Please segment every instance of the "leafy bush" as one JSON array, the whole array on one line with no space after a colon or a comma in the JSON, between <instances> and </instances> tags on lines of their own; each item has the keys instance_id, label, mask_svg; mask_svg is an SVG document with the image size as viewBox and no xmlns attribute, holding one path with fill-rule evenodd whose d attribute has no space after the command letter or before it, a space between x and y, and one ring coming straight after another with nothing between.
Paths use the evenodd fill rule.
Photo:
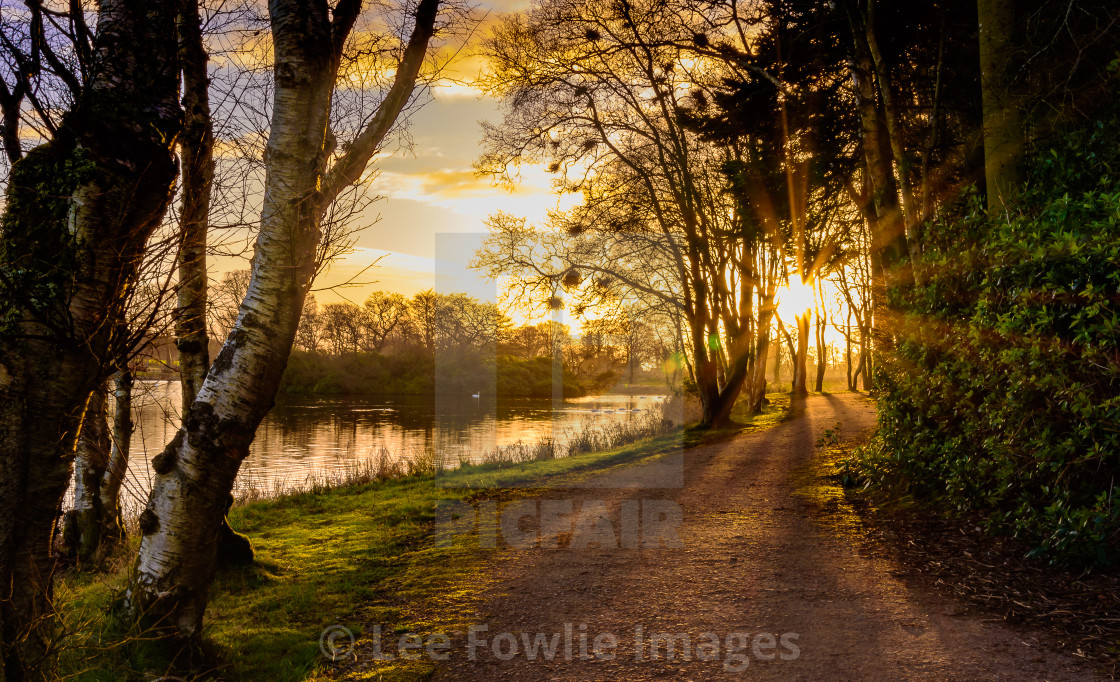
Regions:
<instances>
[{"instance_id":1,"label":"leafy bush","mask_svg":"<svg viewBox=\"0 0 1120 682\"><path fill-rule=\"evenodd\" d=\"M987 216L975 195L965 197L952 217L929 227L931 245L923 261L929 279L923 285L892 293L892 303L902 312L894 353L879 364L880 428L874 441L847 461L846 477L961 510L986 512L991 530L1008 530L1035 543L1033 553L1055 560L1106 564L1115 561L1120 533L1120 500L1113 501L1120 466L1120 153L1111 134L1119 119L1063 134L1036 149L1030 164L1030 179L1010 216Z\"/></svg>"}]
</instances>

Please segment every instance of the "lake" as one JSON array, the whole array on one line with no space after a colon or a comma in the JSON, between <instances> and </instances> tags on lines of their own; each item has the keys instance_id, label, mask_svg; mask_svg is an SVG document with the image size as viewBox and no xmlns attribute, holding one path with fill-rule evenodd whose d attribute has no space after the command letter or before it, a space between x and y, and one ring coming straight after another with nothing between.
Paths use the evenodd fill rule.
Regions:
<instances>
[{"instance_id":1,"label":"lake","mask_svg":"<svg viewBox=\"0 0 1120 682\"><path fill-rule=\"evenodd\" d=\"M560 446L587 421L595 425L633 419L665 398L662 394L633 395L610 393L567 400L556 405L549 399L491 399L440 395L437 401L421 396L285 396L268 414L258 430L248 458L241 464L237 487L252 485L268 490L304 482L309 476L331 474L377 456L382 447L395 457L412 457L430 450L448 466L456 466L460 460L474 460L495 448L519 442L530 443L549 438ZM164 448L178 429L181 403L178 381L137 381L134 389L133 430L129 472L122 494L122 503L132 512L144 505L151 481L150 459Z\"/></svg>"}]
</instances>

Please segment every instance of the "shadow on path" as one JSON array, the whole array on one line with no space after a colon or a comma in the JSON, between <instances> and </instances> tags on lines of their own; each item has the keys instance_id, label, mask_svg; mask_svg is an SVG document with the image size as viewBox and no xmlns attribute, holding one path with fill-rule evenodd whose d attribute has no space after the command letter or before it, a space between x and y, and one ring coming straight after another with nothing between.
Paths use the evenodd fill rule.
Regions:
<instances>
[{"instance_id":1,"label":"shadow on path","mask_svg":"<svg viewBox=\"0 0 1120 682\"><path fill-rule=\"evenodd\" d=\"M478 586L481 598L473 650L464 632L452 639L449 659L436 671L436 679L518 680L789 679L826 680L950 679L1049 680L1093 679L1070 659L1028 647L1015 632L965 616L957 604L903 585L885 560L860 555L854 541L819 524L814 504L795 492L794 472L813 460L817 437L840 422L842 439L854 439L875 426L874 405L857 393L807 397L790 419L774 427L683 452L683 487L555 490L539 499L572 508L573 516L560 519L559 549L506 549L491 563L490 582ZM680 517L673 546L626 548L626 514L646 509L680 509ZM582 509L600 519L599 536L608 547L574 548L572 520ZM542 649L531 661L525 645L539 637L541 644L558 643L550 661ZM614 548L604 528L613 528L622 546Z\"/></svg>"}]
</instances>

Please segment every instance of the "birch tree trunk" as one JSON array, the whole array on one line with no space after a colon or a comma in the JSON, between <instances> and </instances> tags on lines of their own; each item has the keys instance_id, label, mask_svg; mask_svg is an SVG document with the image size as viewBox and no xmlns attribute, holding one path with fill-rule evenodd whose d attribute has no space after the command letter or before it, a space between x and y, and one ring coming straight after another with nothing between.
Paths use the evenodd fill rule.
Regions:
<instances>
[{"instance_id":1,"label":"birch tree trunk","mask_svg":"<svg viewBox=\"0 0 1120 682\"><path fill-rule=\"evenodd\" d=\"M76 451L73 492L74 506L64 517L62 544L63 552L79 565L97 561L104 557L107 550L124 537L119 497L120 488L127 470L129 443L132 429L131 412L132 374L127 369L118 371L114 391L115 411L112 432L107 417L108 386L100 386L91 394L82 422Z\"/></svg>"},{"instance_id":2,"label":"birch tree trunk","mask_svg":"<svg viewBox=\"0 0 1120 682\"><path fill-rule=\"evenodd\" d=\"M76 451L74 471L73 507L66 515L63 537L63 550L69 558L81 564L94 560L101 541L102 519L101 482L109 463L110 441L106 404L106 386L100 386L91 393L82 420Z\"/></svg>"},{"instance_id":3,"label":"birch tree trunk","mask_svg":"<svg viewBox=\"0 0 1120 682\"><path fill-rule=\"evenodd\" d=\"M32 151L12 167L0 232L0 445L0 648L7 682L50 676L49 643L53 633L51 545L62 498L68 485L81 417L91 393L111 372L109 358L119 355L114 334L148 238L163 217L177 168L171 151L180 125L173 14L165 4L133 0L101 0L90 81L52 141Z\"/></svg>"},{"instance_id":4,"label":"birch tree trunk","mask_svg":"<svg viewBox=\"0 0 1120 682\"><path fill-rule=\"evenodd\" d=\"M184 127L180 142L182 172L177 303L175 318L176 345L179 353L182 406L192 405L210 365L206 318L207 296L207 263L206 259L208 216L214 171L213 152L213 135L208 93L207 56L202 40L197 0L178 0L177 26L179 34L179 53L183 76Z\"/></svg>"},{"instance_id":5,"label":"birch tree trunk","mask_svg":"<svg viewBox=\"0 0 1120 682\"><path fill-rule=\"evenodd\" d=\"M272 405L295 336L304 301L317 265L315 260L322 215L341 189L357 180L411 96L432 35L441 0L422 0L416 8L415 25L390 89L367 126L328 171L327 162L335 147L329 124L330 103L343 47L361 7L357 0L341 0L331 13L326 1L272 0L269 5L275 59L272 121L266 152L265 195L249 286L236 323L210 369L175 439L152 462L156 475L149 501L140 519L142 538L136 568L124 601L135 615L166 635L189 642L200 634L209 587L215 572L221 525L235 478L259 424Z\"/></svg>"},{"instance_id":6,"label":"birch tree trunk","mask_svg":"<svg viewBox=\"0 0 1120 682\"><path fill-rule=\"evenodd\" d=\"M179 353L182 406L190 406L194 401L210 367L207 321L208 284L207 265L208 221L214 174L213 146L214 140L208 92L207 55L201 33L201 19L197 0L178 0L177 26L183 78L184 127L179 146L182 169L177 301L175 316L176 347ZM252 550L247 538L236 533L224 518L220 530L221 546L232 549L226 555L232 564L250 563L252 559Z\"/></svg>"},{"instance_id":7,"label":"birch tree trunk","mask_svg":"<svg viewBox=\"0 0 1120 682\"><path fill-rule=\"evenodd\" d=\"M126 365L118 370L114 382L114 414L112 432L112 442L108 464L101 483L100 492L103 528L101 539L102 543L116 543L125 537L120 500L120 492L128 467L133 423L131 415L132 403L133 375Z\"/></svg>"}]
</instances>

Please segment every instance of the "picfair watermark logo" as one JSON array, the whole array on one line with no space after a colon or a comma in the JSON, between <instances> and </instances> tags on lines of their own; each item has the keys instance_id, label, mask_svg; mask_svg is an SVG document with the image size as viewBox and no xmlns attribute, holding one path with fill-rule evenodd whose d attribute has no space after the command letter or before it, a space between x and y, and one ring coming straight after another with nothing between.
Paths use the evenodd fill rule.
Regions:
<instances>
[{"instance_id":1,"label":"picfair watermark logo","mask_svg":"<svg viewBox=\"0 0 1120 682\"><path fill-rule=\"evenodd\" d=\"M436 505L435 542L437 547L452 547L458 538L476 538L480 548L497 548L499 536L507 546L517 549L567 549L571 550L602 549L677 548L685 546L678 531L683 521L683 510L676 501L661 499L624 500L614 509L604 500L541 499L523 499L514 501L500 509L494 500L482 500L474 504L459 500L440 500Z\"/></svg>"}]
</instances>

